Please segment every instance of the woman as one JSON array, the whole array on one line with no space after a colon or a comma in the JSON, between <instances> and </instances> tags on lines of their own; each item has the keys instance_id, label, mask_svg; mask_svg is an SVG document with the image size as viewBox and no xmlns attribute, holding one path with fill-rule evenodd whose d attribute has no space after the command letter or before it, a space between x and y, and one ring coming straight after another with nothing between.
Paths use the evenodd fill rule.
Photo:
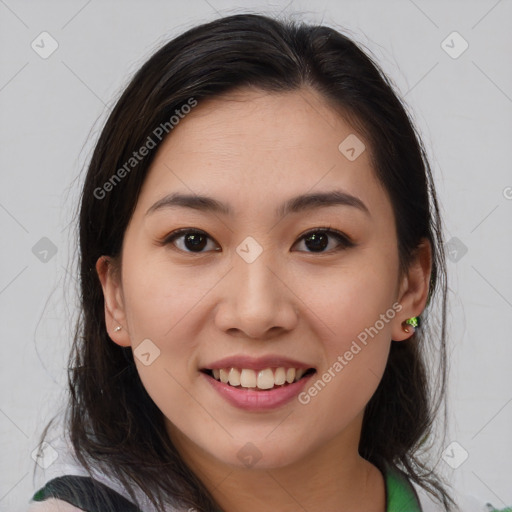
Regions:
<instances>
[{"instance_id":1,"label":"woman","mask_svg":"<svg viewBox=\"0 0 512 512\"><path fill-rule=\"evenodd\" d=\"M96 146L85 180L79 214L82 317L77 327L69 382L71 394L67 417L69 458L56 476L34 495L33 510L160 510L247 512L255 510L366 511L454 510L454 502L440 479L419 456L430 449L434 417L442 402L445 383L445 312L446 284L440 220L432 178L423 148L407 113L380 69L350 39L327 27L284 23L259 15L235 15L198 26L166 44L143 65L113 109ZM429 352L438 354L440 373L432 376L426 369ZM427 315L431 304L438 304L439 318Z\"/></svg>"}]
</instances>

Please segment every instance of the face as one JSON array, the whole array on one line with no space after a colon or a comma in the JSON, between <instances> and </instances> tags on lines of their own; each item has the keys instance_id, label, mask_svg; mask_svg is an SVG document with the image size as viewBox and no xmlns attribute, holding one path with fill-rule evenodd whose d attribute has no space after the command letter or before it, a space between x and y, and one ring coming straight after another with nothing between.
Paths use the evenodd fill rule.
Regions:
<instances>
[{"instance_id":1,"label":"face","mask_svg":"<svg viewBox=\"0 0 512 512\"><path fill-rule=\"evenodd\" d=\"M159 149L142 188L136 208L124 236L120 278L99 271L105 295L107 322L113 342L132 346L137 369L145 388L165 417L168 433L183 454L199 453L210 460L241 467L252 457L261 469L293 464L336 443L357 447L363 413L384 372L391 341L406 338L400 323L416 312L417 298L406 290L411 281L400 279L395 223L389 198L375 177L366 140L311 89L278 94L245 90L202 102L177 125ZM160 201L171 194L207 196L216 202L168 201ZM225 367L231 383L218 382L209 370L216 369L223 378ZM356 136L367 148L357 156L360 146L351 151ZM312 194L332 194L319 201L306 200ZM282 384L283 375L293 380L293 367L298 382ZM348 136L352 144L338 148ZM118 324L124 327L119 333L112 330ZM244 388L235 387L241 378Z\"/></svg>"}]
</instances>

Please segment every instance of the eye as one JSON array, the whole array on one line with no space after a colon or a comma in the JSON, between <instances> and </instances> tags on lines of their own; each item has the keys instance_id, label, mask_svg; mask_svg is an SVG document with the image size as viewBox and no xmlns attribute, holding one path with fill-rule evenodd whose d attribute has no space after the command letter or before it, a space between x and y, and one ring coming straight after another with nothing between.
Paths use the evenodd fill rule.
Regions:
<instances>
[{"instance_id":1,"label":"eye","mask_svg":"<svg viewBox=\"0 0 512 512\"><path fill-rule=\"evenodd\" d=\"M163 246L174 242L179 239L183 239L181 244L174 244L181 250L185 252L195 252L200 253L207 245L206 240L211 239L205 232L198 230L188 228L184 228L175 231L168 236L162 243ZM221 249L215 249L215 251L219 251Z\"/></svg>"},{"instance_id":2,"label":"eye","mask_svg":"<svg viewBox=\"0 0 512 512\"><path fill-rule=\"evenodd\" d=\"M309 231L300 238L297 243L303 242L310 251L308 252L320 253L331 252L344 249L355 246L355 244L349 237L338 231L327 228L316 228ZM208 240L213 240L204 231L188 228L184 228L175 231L168 236L162 243L162 245L173 244L180 250L184 252L201 253L208 246ZM329 246L329 238L335 239L338 245L326 251L324 249ZM217 247L214 251L220 251L221 249Z\"/></svg>"},{"instance_id":3,"label":"eye","mask_svg":"<svg viewBox=\"0 0 512 512\"><path fill-rule=\"evenodd\" d=\"M338 231L327 228L318 228L309 231L300 238L299 242L303 241L307 248L311 249L311 252L318 253L326 253L341 250L355 246L355 244L349 237ZM323 250L329 246L329 239L330 237L335 239L338 243L334 248L326 251Z\"/></svg>"}]
</instances>

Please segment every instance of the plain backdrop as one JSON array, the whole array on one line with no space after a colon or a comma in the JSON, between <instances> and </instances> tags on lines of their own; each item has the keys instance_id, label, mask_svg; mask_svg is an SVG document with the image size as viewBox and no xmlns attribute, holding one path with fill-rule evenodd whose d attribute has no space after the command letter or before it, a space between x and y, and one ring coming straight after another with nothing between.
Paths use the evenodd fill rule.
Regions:
<instances>
[{"instance_id":1,"label":"plain backdrop","mask_svg":"<svg viewBox=\"0 0 512 512\"><path fill-rule=\"evenodd\" d=\"M512 29L512 4L511 0L449 1L403 0L388 1L234 2L220 0L156 1L30 1L0 0L0 112L1 163L0 210L1 235L0 286L1 337L0 414L0 511L24 512L37 483L32 482L33 456L41 430L65 399L67 357L71 339L70 321L75 313L74 232L71 223L82 179L81 172L112 103L137 68L164 42L194 25L225 15L249 11L294 16L342 29L373 52L402 95L423 137L432 165L444 219L449 278L449 311L448 326L450 361L448 457L438 460L438 466L460 491L502 507L512 504L512 338L509 330L512 310L512 150Z\"/></svg>"}]
</instances>

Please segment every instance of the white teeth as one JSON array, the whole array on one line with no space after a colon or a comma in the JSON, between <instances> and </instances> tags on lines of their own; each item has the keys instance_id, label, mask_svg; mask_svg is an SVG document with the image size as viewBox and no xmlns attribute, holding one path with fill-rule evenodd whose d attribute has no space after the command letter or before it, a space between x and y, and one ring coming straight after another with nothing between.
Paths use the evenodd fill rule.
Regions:
<instances>
[{"instance_id":1,"label":"white teeth","mask_svg":"<svg viewBox=\"0 0 512 512\"><path fill-rule=\"evenodd\" d=\"M248 388L252 388L256 387L257 383L256 373L254 370L250 369L242 369L240 377L240 385L243 387Z\"/></svg>"},{"instance_id":2,"label":"white teeth","mask_svg":"<svg viewBox=\"0 0 512 512\"><path fill-rule=\"evenodd\" d=\"M241 382L240 377L241 379L241 375L239 370L235 368L231 368L229 372L229 384L233 386L239 386Z\"/></svg>"},{"instance_id":3,"label":"white teeth","mask_svg":"<svg viewBox=\"0 0 512 512\"><path fill-rule=\"evenodd\" d=\"M286 383L290 384L299 380L305 375L306 369L302 368L300 369L280 367L275 369L268 368L258 371L250 369L239 369L231 367L231 368L212 369L213 377L217 380L235 387L254 388L265 390L271 389L275 386L282 386Z\"/></svg>"},{"instance_id":4,"label":"white teeth","mask_svg":"<svg viewBox=\"0 0 512 512\"><path fill-rule=\"evenodd\" d=\"M258 373L257 382L257 387L261 389L269 389L273 388L275 383L273 371L269 368L262 370Z\"/></svg>"},{"instance_id":5,"label":"white teeth","mask_svg":"<svg viewBox=\"0 0 512 512\"><path fill-rule=\"evenodd\" d=\"M276 369L274 378L275 380L275 384L278 385L283 385L286 381L286 372L285 368L281 367L280 367Z\"/></svg>"},{"instance_id":6,"label":"white teeth","mask_svg":"<svg viewBox=\"0 0 512 512\"><path fill-rule=\"evenodd\" d=\"M220 369L220 378L221 382L226 383L228 383L229 378L228 373L229 372L225 369Z\"/></svg>"}]
</instances>

